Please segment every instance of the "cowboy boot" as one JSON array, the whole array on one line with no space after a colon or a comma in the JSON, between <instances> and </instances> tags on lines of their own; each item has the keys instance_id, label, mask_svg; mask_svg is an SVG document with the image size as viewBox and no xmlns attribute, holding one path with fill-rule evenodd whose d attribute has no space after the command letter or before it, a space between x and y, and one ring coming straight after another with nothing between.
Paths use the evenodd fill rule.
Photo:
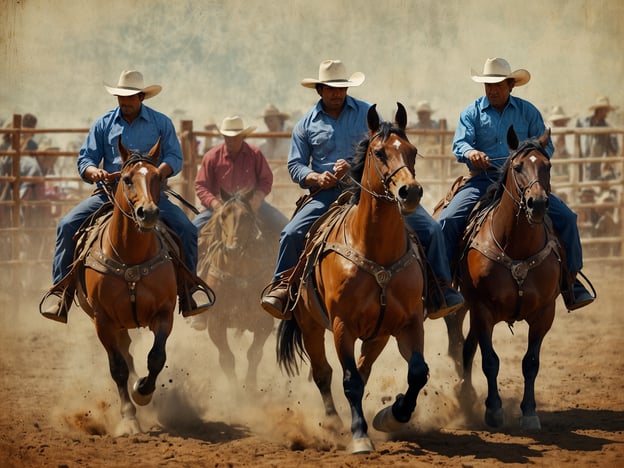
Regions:
<instances>
[{"instance_id":1,"label":"cowboy boot","mask_svg":"<svg viewBox=\"0 0 624 468\"><path fill-rule=\"evenodd\" d=\"M457 290L453 288L450 282L446 281L438 281L439 291L442 297L435 293L436 298L428 304L426 317L432 319L437 319L456 312L463 308L465 303L462 295Z\"/></svg>"},{"instance_id":2,"label":"cowboy boot","mask_svg":"<svg viewBox=\"0 0 624 468\"><path fill-rule=\"evenodd\" d=\"M291 309L287 308L289 288L289 280L292 269L282 274L262 292L261 305L265 311L274 317L281 320L288 320L292 318L292 314Z\"/></svg>"}]
</instances>

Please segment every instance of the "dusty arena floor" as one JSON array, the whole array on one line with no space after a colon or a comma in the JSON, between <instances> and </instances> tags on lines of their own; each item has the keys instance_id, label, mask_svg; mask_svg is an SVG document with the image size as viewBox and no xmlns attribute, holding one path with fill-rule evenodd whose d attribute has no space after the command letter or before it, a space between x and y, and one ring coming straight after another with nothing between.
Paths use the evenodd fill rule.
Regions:
<instances>
[{"instance_id":1,"label":"dusty arena floor","mask_svg":"<svg viewBox=\"0 0 624 468\"><path fill-rule=\"evenodd\" d=\"M542 347L541 367L536 386L536 398L543 428L539 433L518 430L519 402L522 395L521 359L526 345L526 324L516 324L513 336L503 323L495 329L495 345L501 361L499 384L507 419L503 430L491 433L483 425L481 407L473 417L461 414L454 390L458 379L446 354L447 341L442 320L426 322L426 358L432 372L408 430L392 437L370 430L377 452L359 456L348 454L350 416L340 383L341 374L337 367L334 376L335 399L346 428L341 437L325 432L320 398L313 383L307 382L307 366L301 377L290 379L280 373L275 363L273 337L265 346L258 392L228 386L218 365L216 351L205 332L195 331L178 315L168 346L168 360L152 404L138 410L143 434L126 437L115 437L119 414L119 397L109 374L106 357L88 317L77 308L72 309L67 327L41 318L37 312L38 293L30 291L16 297L4 286L1 294L0 361L2 376L0 387L0 465L4 467L45 467L264 466L448 466L477 467L534 465L545 466L624 466L624 319L621 268L588 268L600 299L591 307L572 313L564 312L560 298L556 320ZM363 405L370 422L385 400L404 390L406 368L392 340L373 369ZM147 331L134 332L138 371L145 368L145 357L151 338ZM231 341L239 357L237 372L241 378L247 365L244 358L249 335L231 335ZM486 397L478 353L474 373L480 401Z\"/></svg>"}]
</instances>

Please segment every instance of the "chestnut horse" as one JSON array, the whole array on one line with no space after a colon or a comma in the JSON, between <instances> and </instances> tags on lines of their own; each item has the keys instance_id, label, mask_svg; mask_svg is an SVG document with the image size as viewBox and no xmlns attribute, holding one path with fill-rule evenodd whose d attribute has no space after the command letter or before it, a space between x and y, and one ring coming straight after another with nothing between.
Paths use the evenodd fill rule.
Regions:
<instances>
[{"instance_id":1,"label":"chestnut horse","mask_svg":"<svg viewBox=\"0 0 624 468\"><path fill-rule=\"evenodd\" d=\"M250 190L229 194L222 191L221 196L224 203L213 215L202 229L199 236L199 255L198 274L215 292L220 299L216 304L216 313L203 314L193 318L192 326L200 330L206 327L210 338L219 351L219 364L232 385L236 385L235 357L229 344L227 333L228 329L234 329L239 332L250 331L253 335L253 340L247 352L247 371L245 382L247 389L257 390L257 372L263 353L263 348L273 329L275 320L259 306L256 296L248 293L259 289L271 279L272 273L271 263L277 254L278 238L266 238L269 234L261 228L259 221L250 204L254 191Z\"/></svg>"},{"instance_id":2,"label":"chestnut horse","mask_svg":"<svg viewBox=\"0 0 624 468\"><path fill-rule=\"evenodd\" d=\"M122 161L122 172L112 175L120 178L114 194L112 215L100 226L98 239L88 248L82 281L78 281L77 295L80 306L93 319L98 337L107 352L111 376L117 385L121 403L122 426L120 432L130 435L141 431L133 402L139 405L148 405L154 392L157 377L163 368L166 360L165 345L173 326L173 314L177 298L176 274L170 254L156 228L159 222L158 204L162 183L157 167L160 145L160 139L147 155L129 151L119 140L118 145ZM128 330L147 326L154 335L154 342L147 358L148 375L137 380L132 389L132 401L128 389L129 374L134 372L133 360L129 352L131 341Z\"/></svg>"},{"instance_id":3,"label":"chestnut horse","mask_svg":"<svg viewBox=\"0 0 624 468\"><path fill-rule=\"evenodd\" d=\"M551 135L548 129L538 138L520 142L511 126L507 134L508 145L512 152L501 170L500 180L495 182L482 202L483 209L475 214L481 223L477 221L459 262L458 281L470 313L470 328L464 340L462 326L466 311L445 318L449 333L449 353L458 365L463 378L460 389L461 403L471 403L475 397L471 376L473 359L478 345L482 356L482 368L487 380L488 394L486 399L485 423L497 429L503 425L503 408L497 385L499 359L492 345L493 327L500 322L507 322L510 327L517 321L526 321L529 325L527 350L522 361L524 392L521 404L521 428L538 430L541 426L536 410L534 390L538 370L541 345L554 320L556 299L559 294L562 255L558 241L547 218L550 190L550 161L544 150Z\"/></svg>"},{"instance_id":4,"label":"chestnut horse","mask_svg":"<svg viewBox=\"0 0 624 468\"><path fill-rule=\"evenodd\" d=\"M408 116L399 102L394 124L381 122L374 105L367 114L369 137L360 143L355 153L351 177L359 188L352 203L333 205L340 213L324 228L317 228L323 235L322 249L309 264L309 275L304 272L292 319L279 322L277 352L279 365L291 376L299 372L299 359L309 358L313 380L319 389L327 415L332 421L341 425L331 393L332 369L327 360L324 343L325 329L332 330L336 350L343 372L343 389L351 409L352 453L366 453L374 450L362 408L365 385L375 362L391 336L396 337L400 354L408 362L407 391L397 396L396 401L378 413L373 423L376 429L388 432L399 430L408 422L416 406L417 395L428 380L428 368L423 356L424 336L423 275L422 260L406 229L403 214L411 212L418 207L423 191L415 178L414 167L417 151L404 134ZM360 357L356 360L354 349L357 339L362 339ZM308 238L306 252L312 239Z\"/></svg>"}]
</instances>

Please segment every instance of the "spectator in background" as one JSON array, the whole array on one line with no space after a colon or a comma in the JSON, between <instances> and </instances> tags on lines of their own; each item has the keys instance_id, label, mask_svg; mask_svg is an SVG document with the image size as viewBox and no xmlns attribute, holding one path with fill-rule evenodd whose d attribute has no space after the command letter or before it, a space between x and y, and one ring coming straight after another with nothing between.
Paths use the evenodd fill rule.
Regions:
<instances>
[{"instance_id":1,"label":"spectator in background","mask_svg":"<svg viewBox=\"0 0 624 468\"><path fill-rule=\"evenodd\" d=\"M440 128L440 124L438 120L432 119L432 114L435 112L428 101L424 100L417 103L415 109L417 116L417 122L408 126L408 129L423 130L436 130ZM414 140L415 146L431 144L438 144L440 140L439 136L433 135L418 135Z\"/></svg>"},{"instance_id":2,"label":"spectator in background","mask_svg":"<svg viewBox=\"0 0 624 468\"><path fill-rule=\"evenodd\" d=\"M619 151L619 147L616 135L608 134L585 135L581 157L590 158L616 156ZM617 109L617 107L611 106L608 97L603 96L598 98L595 104L589 107L593 114L581 119L577 123L577 127L587 128L592 127L609 127L606 118L610 111ZM611 179L616 177L612 164L606 162L603 168L601 162L592 162L584 165L581 180L590 180Z\"/></svg>"},{"instance_id":3,"label":"spectator in background","mask_svg":"<svg viewBox=\"0 0 624 468\"><path fill-rule=\"evenodd\" d=\"M245 141L245 137L253 133L256 127L245 127L242 118L238 116L224 118L219 131L224 138L224 142L208 151L204 156L196 177L195 184L196 194L205 210L195 217L193 223L199 231L222 205L221 190L231 193L252 189L254 193L251 203L252 208L257 214L261 229L266 231L269 237L277 239L281 230L285 226L287 219L282 213L265 201L265 197L272 191L273 175L266 159L259 149Z\"/></svg>"},{"instance_id":4,"label":"spectator in background","mask_svg":"<svg viewBox=\"0 0 624 468\"><path fill-rule=\"evenodd\" d=\"M269 137L260 144L260 149L264 156L269 160L276 159L287 159L290 148L290 138L278 137ZM290 115L279 111L274 105L268 104L264 110L263 118L268 132L290 132L291 128L286 128L285 122L290 118Z\"/></svg>"},{"instance_id":5,"label":"spectator in background","mask_svg":"<svg viewBox=\"0 0 624 468\"><path fill-rule=\"evenodd\" d=\"M572 117L566 114L561 106L554 106L548 117L548 120L552 128L560 128L567 127ZM565 159L569 159L571 156L566 144L566 135L562 133L552 135L555 149L554 157L559 160ZM569 176L569 169L567 164L555 164L553 167L553 176Z\"/></svg>"}]
</instances>

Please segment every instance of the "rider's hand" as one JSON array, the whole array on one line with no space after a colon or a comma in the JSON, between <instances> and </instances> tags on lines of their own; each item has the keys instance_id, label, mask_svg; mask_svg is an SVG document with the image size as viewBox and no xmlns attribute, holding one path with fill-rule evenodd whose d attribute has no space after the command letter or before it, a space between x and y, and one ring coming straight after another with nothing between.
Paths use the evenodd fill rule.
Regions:
<instances>
[{"instance_id":1,"label":"rider's hand","mask_svg":"<svg viewBox=\"0 0 624 468\"><path fill-rule=\"evenodd\" d=\"M472 166L478 169L486 169L492 166L491 165L490 160L486 153L476 150L471 150L467 155L467 157L470 162Z\"/></svg>"},{"instance_id":2,"label":"rider's hand","mask_svg":"<svg viewBox=\"0 0 624 468\"><path fill-rule=\"evenodd\" d=\"M93 166L89 166L85 171L84 175L86 179L92 181L94 184L103 180L108 180L110 174L104 169Z\"/></svg>"}]
</instances>

